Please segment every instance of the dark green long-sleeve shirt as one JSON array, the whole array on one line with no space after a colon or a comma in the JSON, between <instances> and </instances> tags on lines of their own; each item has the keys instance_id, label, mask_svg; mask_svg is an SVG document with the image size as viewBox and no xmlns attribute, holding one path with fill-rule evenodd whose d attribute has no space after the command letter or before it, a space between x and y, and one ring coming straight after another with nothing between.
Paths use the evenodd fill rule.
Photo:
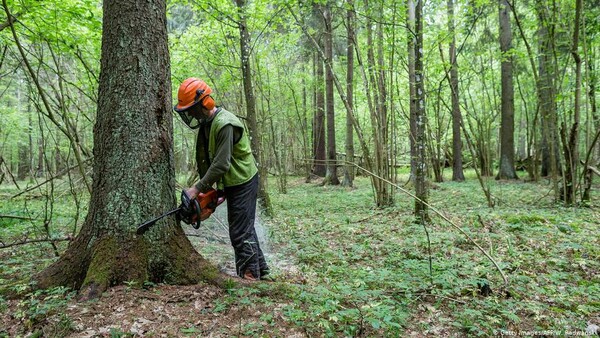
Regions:
<instances>
[{"instance_id":1,"label":"dark green long-sleeve shirt","mask_svg":"<svg viewBox=\"0 0 600 338\"><path fill-rule=\"evenodd\" d=\"M234 144L241 138L241 131L231 125L224 126L216 137L215 154L212 162L209 161L207 148L209 135L213 120L216 115L216 112L212 117L205 122L200 128L198 132L198 137L196 149L196 155L197 161L202 162L198 165L201 178L196 185L200 192L206 192L212 185L220 180L230 168L233 149ZM198 152L202 152L200 155Z\"/></svg>"}]
</instances>

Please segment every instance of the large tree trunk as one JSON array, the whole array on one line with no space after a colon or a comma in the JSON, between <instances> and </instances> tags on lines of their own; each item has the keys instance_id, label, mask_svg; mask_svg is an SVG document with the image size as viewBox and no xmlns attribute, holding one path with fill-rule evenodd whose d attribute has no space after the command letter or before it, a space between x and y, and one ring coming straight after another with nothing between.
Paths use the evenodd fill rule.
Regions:
<instances>
[{"instance_id":1,"label":"large tree trunk","mask_svg":"<svg viewBox=\"0 0 600 338\"><path fill-rule=\"evenodd\" d=\"M99 296L107 287L132 280L140 285L145 281L179 284L195 283L204 278L217 278L217 270L196 252L173 217L165 218L143 236L135 236L136 225L175 206L175 179L173 153L170 69L166 25L166 5L164 0L103 1L103 31L97 119L94 129L94 152L93 187L88 214L79 234L58 261L34 276L37 286L43 288L59 285L80 289L84 298Z\"/></svg>"},{"instance_id":2,"label":"large tree trunk","mask_svg":"<svg viewBox=\"0 0 600 338\"><path fill-rule=\"evenodd\" d=\"M456 43L454 19L454 6L452 0L447 0L448 14L448 27L452 40L449 47L450 69L450 75L449 79L452 98L452 114L453 156L453 171L452 180L454 181L461 182L465 180L463 169L462 147L461 132L460 128L462 116L461 115L459 100L458 71L456 48Z\"/></svg>"},{"instance_id":3,"label":"large tree trunk","mask_svg":"<svg viewBox=\"0 0 600 338\"><path fill-rule=\"evenodd\" d=\"M347 63L346 86L346 98L349 105L353 108L354 54L354 41L355 37L354 26L354 7L353 0L347 0ZM345 140L346 160L348 163L344 167L344 176L342 184L343 186L352 187L355 174L354 166L350 162L354 163L354 137L351 112L347 110L346 115L346 136Z\"/></svg>"},{"instance_id":4,"label":"large tree trunk","mask_svg":"<svg viewBox=\"0 0 600 338\"><path fill-rule=\"evenodd\" d=\"M512 67L512 56L510 55L512 47L512 35L508 0L500 0L499 14L500 38L500 47L502 56L501 67L501 89L502 87L501 102L500 155L499 171L496 179L518 179L515 169L514 162L514 93Z\"/></svg>"},{"instance_id":5,"label":"large tree trunk","mask_svg":"<svg viewBox=\"0 0 600 338\"><path fill-rule=\"evenodd\" d=\"M327 127L327 173L324 181L326 184L339 185L340 183L337 173L336 144L335 129L334 91L333 74L331 67L326 67L325 81L326 103ZM324 50L326 61L333 65L333 34L331 4L328 2L323 8L323 15L325 31L324 40Z\"/></svg>"},{"instance_id":6,"label":"large tree trunk","mask_svg":"<svg viewBox=\"0 0 600 338\"><path fill-rule=\"evenodd\" d=\"M257 121L256 102L252 84L250 59L251 47L250 35L247 28L245 13L244 14L246 0L236 0L236 4L238 8L239 18L238 24L240 35L240 50L242 74L247 113L246 116L253 154L258 164L260 178L258 196L259 202L264 211L268 215L272 215L272 208L266 186L267 174L267 166L263 162L261 155L261 139L260 132Z\"/></svg>"}]
</instances>

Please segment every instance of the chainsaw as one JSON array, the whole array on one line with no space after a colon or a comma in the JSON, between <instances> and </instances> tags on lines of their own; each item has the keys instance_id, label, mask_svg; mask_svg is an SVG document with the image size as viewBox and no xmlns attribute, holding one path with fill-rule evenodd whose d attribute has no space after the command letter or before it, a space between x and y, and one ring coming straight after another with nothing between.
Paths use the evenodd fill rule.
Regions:
<instances>
[{"instance_id":1,"label":"chainsaw","mask_svg":"<svg viewBox=\"0 0 600 338\"><path fill-rule=\"evenodd\" d=\"M181 203L178 207L163 214L138 226L136 231L138 235L144 234L148 229L161 219L170 215L175 214L178 221L182 221L187 224L191 224L195 229L199 229L201 221L208 219L218 206L225 201L225 196L223 191L212 189L204 193L199 193L197 197L192 199L188 195L185 190L182 191L181 196Z\"/></svg>"}]
</instances>

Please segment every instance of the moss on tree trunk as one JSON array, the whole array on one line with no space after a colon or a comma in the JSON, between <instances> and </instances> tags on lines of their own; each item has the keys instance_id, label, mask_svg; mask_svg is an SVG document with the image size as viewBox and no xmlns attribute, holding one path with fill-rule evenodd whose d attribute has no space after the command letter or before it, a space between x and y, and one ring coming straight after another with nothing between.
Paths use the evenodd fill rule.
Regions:
<instances>
[{"instance_id":1,"label":"moss on tree trunk","mask_svg":"<svg viewBox=\"0 0 600 338\"><path fill-rule=\"evenodd\" d=\"M164 0L129 0L125 1L104 1L103 6L103 34L97 117L94 129L94 155L93 188L88 214L80 232L63 255L53 264L33 277L39 288L61 285L79 289L83 298L96 297L109 287L126 282L134 282L140 286L146 281L176 284L190 284L205 280L221 286L229 278L218 273L217 269L197 253L173 217L164 218L143 236L137 236L135 232L137 225L175 206L175 180L171 102L170 64L167 46L166 5Z\"/></svg>"}]
</instances>

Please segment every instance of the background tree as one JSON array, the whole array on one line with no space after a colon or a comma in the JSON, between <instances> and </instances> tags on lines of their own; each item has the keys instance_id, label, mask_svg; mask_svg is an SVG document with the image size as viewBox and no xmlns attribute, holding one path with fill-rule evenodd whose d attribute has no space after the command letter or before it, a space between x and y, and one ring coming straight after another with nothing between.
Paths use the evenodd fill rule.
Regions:
<instances>
[{"instance_id":1,"label":"background tree","mask_svg":"<svg viewBox=\"0 0 600 338\"><path fill-rule=\"evenodd\" d=\"M346 75L346 96L348 103L348 105L354 108L353 89L354 91L354 67L355 21L354 4L353 0L347 0L346 22L347 34L346 56L347 60ZM353 167L352 163L354 160L354 136L351 113L347 110L346 115L346 128L345 149L346 153L345 158L348 163L344 166L344 176L342 185L352 188L355 175L354 165Z\"/></svg>"},{"instance_id":2,"label":"background tree","mask_svg":"<svg viewBox=\"0 0 600 338\"><path fill-rule=\"evenodd\" d=\"M427 141L425 131L426 123L426 114L424 76L423 29L423 0L416 0L415 7L415 76L415 105L416 132L415 139L416 157L414 161L415 167L415 194L418 199L415 202L415 215L420 222L427 222L429 219L427 202L428 198L426 154L425 150Z\"/></svg>"},{"instance_id":3,"label":"background tree","mask_svg":"<svg viewBox=\"0 0 600 338\"><path fill-rule=\"evenodd\" d=\"M462 118L460 108L458 66L457 61L455 28L454 17L454 5L453 0L447 0L448 16L448 30L451 37L451 42L449 48L449 55L450 67L449 82L451 91L452 107L452 181L464 181L461 133L460 127Z\"/></svg>"},{"instance_id":4,"label":"background tree","mask_svg":"<svg viewBox=\"0 0 600 338\"><path fill-rule=\"evenodd\" d=\"M325 177L327 172L326 151L326 121L324 67L322 55L318 52L314 52L313 62L314 72L314 97L313 104L314 108L313 123L313 152L314 164L313 173L318 176ZM316 3L313 3L312 12L314 19L315 30L314 39L319 42L319 46L322 46L323 28L323 23L320 6Z\"/></svg>"},{"instance_id":5,"label":"background tree","mask_svg":"<svg viewBox=\"0 0 600 338\"><path fill-rule=\"evenodd\" d=\"M559 196L558 185L558 176L562 173L559 153L558 132L557 122L558 123L556 100L556 69L555 58L552 56L556 54L554 42L554 35L555 27L554 20L550 18L547 6L543 0L536 0L536 10L538 18L538 26L539 46L538 44L539 64L538 97L541 120L541 151L542 155L541 176L551 176L555 198L557 201Z\"/></svg>"},{"instance_id":6,"label":"background tree","mask_svg":"<svg viewBox=\"0 0 600 338\"><path fill-rule=\"evenodd\" d=\"M416 176L416 170L417 166L416 161L417 156L416 147L417 122L416 115L416 103L415 80L415 59L416 55L415 45L416 41L415 16L415 0L407 0L407 29L408 33L407 44L408 51L407 62L408 71L409 103L409 131L408 135L410 147L410 169L411 167L410 181L413 182Z\"/></svg>"},{"instance_id":7,"label":"background tree","mask_svg":"<svg viewBox=\"0 0 600 338\"><path fill-rule=\"evenodd\" d=\"M257 121L256 104L254 91L252 83L252 78L250 62L251 48L250 34L247 27L245 11L246 0L236 0L236 4L238 8L239 20L238 24L240 37L240 53L242 76L244 92L244 96L246 104L246 115L252 148L254 155L260 169L260 180L258 196L261 205L267 214L272 214L272 210L266 186L267 172L266 167L261 156L261 136Z\"/></svg>"},{"instance_id":8,"label":"background tree","mask_svg":"<svg viewBox=\"0 0 600 338\"><path fill-rule=\"evenodd\" d=\"M582 18L583 4L582 0L576 0L574 25L571 52L575 65L574 103L573 112L572 123L569 133L565 124L561 129L561 134L565 156L564 194L563 199L567 205L572 205L576 200L576 195L579 184L579 177L578 173L579 161L579 128L581 116L581 69L582 59L579 53L579 42L581 18Z\"/></svg>"},{"instance_id":9,"label":"background tree","mask_svg":"<svg viewBox=\"0 0 600 338\"><path fill-rule=\"evenodd\" d=\"M331 67L326 67L325 80L326 105L327 127L327 172L324 182L327 184L336 185L340 184L337 172L337 160L335 126L335 109L334 94L333 71ZM328 0L322 8L322 15L325 29L324 34L324 52L327 63L332 63L333 59L333 20L332 15L331 4Z\"/></svg>"},{"instance_id":10,"label":"background tree","mask_svg":"<svg viewBox=\"0 0 600 338\"><path fill-rule=\"evenodd\" d=\"M500 139L500 156L499 171L496 179L518 179L514 166L514 95L512 63L512 34L510 18L510 10L508 0L500 0L499 13L500 39L500 49L502 57L501 66L501 116Z\"/></svg>"}]
</instances>

